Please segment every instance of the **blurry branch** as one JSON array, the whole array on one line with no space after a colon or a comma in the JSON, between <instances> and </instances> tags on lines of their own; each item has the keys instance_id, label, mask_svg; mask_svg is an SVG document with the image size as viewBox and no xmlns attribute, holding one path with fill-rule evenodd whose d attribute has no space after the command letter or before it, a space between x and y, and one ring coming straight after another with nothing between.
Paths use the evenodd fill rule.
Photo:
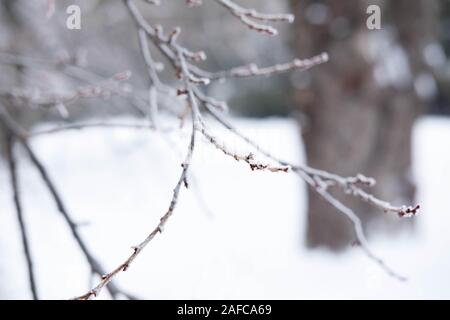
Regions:
<instances>
[{"instance_id":1,"label":"blurry branch","mask_svg":"<svg viewBox=\"0 0 450 320\"><path fill-rule=\"evenodd\" d=\"M90 122L88 123L82 123L64 124L53 128L34 131L28 133L28 137L32 138L38 136L51 134L58 133L62 131L75 130L79 130L93 128L118 128L139 129L152 130L155 128L150 124L144 124L122 123L100 122ZM162 130L159 131L167 131L171 129Z\"/></svg>"},{"instance_id":2,"label":"blurry branch","mask_svg":"<svg viewBox=\"0 0 450 320\"><path fill-rule=\"evenodd\" d=\"M39 90L40 89L29 89L15 88L4 92L0 92L0 97L8 98L14 100L15 104L19 103L25 105L48 107L52 107L54 106L65 109L65 105L80 99L89 98L98 98L107 99L114 95L124 95L129 93L130 89L121 86L121 82L128 80L131 74L128 70L117 74L110 78L95 85L90 85L81 87L66 93L51 93Z\"/></svg>"},{"instance_id":3,"label":"blurry branch","mask_svg":"<svg viewBox=\"0 0 450 320\"><path fill-rule=\"evenodd\" d=\"M114 77L108 78L102 76L82 66L77 56L64 59L60 59L55 61L42 59L11 55L10 54L0 53L0 64L23 68L44 69L58 74L62 74L72 79L83 83L85 88L91 88L98 87L99 84L111 82ZM111 96L120 96L125 98L129 101L131 106L141 115L147 115L146 104L145 99L143 98L135 91L131 95L130 87L118 85L108 87ZM18 90L20 95L27 95L28 90ZM8 93L4 93L4 95L14 98L14 89L13 92ZM126 72L118 73L115 75L127 74L127 70ZM98 89L94 90L98 92Z\"/></svg>"},{"instance_id":4,"label":"blurry branch","mask_svg":"<svg viewBox=\"0 0 450 320\"><path fill-rule=\"evenodd\" d=\"M19 186L18 185L18 181L16 160L14 156L14 145L13 138L10 134L7 137L7 159L9 167L11 185L13 193L14 203L16 211L21 234L21 238L25 256L27 267L30 288L33 300L38 300L38 295L33 266L33 262L29 239L27 233L26 226L23 215Z\"/></svg>"},{"instance_id":5,"label":"blurry branch","mask_svg":"<svg viewBox=\"0 0 450 320\"><path fill-rule=\"evenodd\" d=\"M226 145L222 142L219 142L217 138L213 136L209 133L204 125L202 125L200 131L210 143L218 149L222 151L224 154L233 158L237 161L243 161L247 163L250 167L252 171L255 170L267 170L273 172L280 172L278 171L286 172L290 169L285 166L276 166L266 163L261 163L255 160L255 156L251 153L244 155L238 154L228 149Z\"/></svg>"},{"instance_id":6,"label":"blurry branch","mask_svg":"<svg viewBox=\"0 0 450 320\"><path fill-rule=\"evenodd\" d=\"M160 0L143 0L146 2L153 5L160 5Z\"/></svg>"},{"instance_id":7,"label":"blurry branch","mask_svg":"<svg viewBox=\"0 0 450 320\"><path fill-rule=\"evenodd\" d=\"M139 39L139 43L141 50L142 55L145 62L147 66L149 81L150 82L148 92L149 115L152 120L152 123L157 127L159 127L159 123L156 118L158 110L157 97L158 90L162 90L163 86L161 82L157 73L158 68L150 53L149 47L146 34L144 30L140 29L138 33Z\"/></svg>"},{"instance_id":8,"label":"blurry branch","mask_svg":"<svg viewBox=\"0 0 450 320\"><path fill-rule=\"evenodd\" d=\"M23 146L32 163L40 174L41 177L56 205L58 210L61 214L66 222L73 236L85 257L90 267L92 273L101 276L105 273L103 268L90 251L78 231L78 227L69 214L56 187L48 174L47 170L32 149L27 139L28 134L10 115L4 106L0 104L0 121L7 132L7 134L13 137ZM124 292L113 284L109 284L108 290L113 298L117 298L122 295L131 299L136 298Z\"/></svg>"}]
</instances>

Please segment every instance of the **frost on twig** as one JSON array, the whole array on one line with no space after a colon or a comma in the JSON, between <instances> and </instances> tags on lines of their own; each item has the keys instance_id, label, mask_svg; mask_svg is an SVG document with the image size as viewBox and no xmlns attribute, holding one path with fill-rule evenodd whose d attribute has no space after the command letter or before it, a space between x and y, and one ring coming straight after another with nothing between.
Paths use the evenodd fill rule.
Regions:
<instances>
[{"instance_id":1,"label":"frost on twig","mask_svg":"<svg viewBox=\"0 0 450 320\"><path fill-rule=\"evenodd\" d=\"M325 53L307 60L295 60L290 63L261 69L255 66L235 68L229 71L216 74L209 73L189 64L187 60L193 60L191 51L179 45L177 39L181 30L177 27L165 37L161 27L152 27L143 17L132 0L124 0L137 26L140 37L147 36L166 58L168 58L179 79L183 80L184 88L177 91L180 96L186 95L188 106L192 116L192 135L186 160L182 165L182 173L175 187L173 196L168 210L154 230L147 237L142 243L134 247L133 253L118 267L103 277L101 282L93 289L77 299L88 299L96 296L101 289L119 273L128 269L131 263L157 233L161 233L167 221L172 215L176 205L179 192L182 185L188 186L186 175L195 145L195 132L200 131L211 144L228 156L232 157L236 160L247 162L252 170L266 170L274 172L287 172L291 170L301 177L328 202L350 219L354 225L355 235L367 256L378 264L390 275L401 280L405 279L390 268L377 256L370 250L363 232L359 218L349 209L331 195L328 191L328 187L336 185L346 190L352 190L354 195L362 198L372 204L380 207L387 211L394 211L400 215L404 212L415 212L418 208L399 209L364 192L358 185L373 185L374 181L361 175L353 178L346 178L304 166L297 166L278 159L262 149L259 145L240 133L223 118L223 114L218 111L222 103L205 95L198 89L198 85L206 85L213 79L228 77L239 77L265 75L270 75L295 69L305 69L327 61L328 57ZM198 103L203 104L207 111L230 131L236 134L256 149L256 151L274 161L275 165L267 164L257 161L254 154L242 155L230 151L225 144L209 133L198 107ZM271 27L250 22L250 18L260 21L288 21L292 20L289 16L281 15L262 15L253 10L245 10L228 0L217 0L250 27L262 32L275 33ZM141 48L145 41L140 40L141 49L145 57L147 48ZM147 66L152 65L147 62Z\"/></svg>"},{"instance_id":2,"label":"frost on twig","mask_svg":"<svg viewBox=\"0 0 450 320\"><path fill-rule=\"evenodd\" d=\"M290 14L269 14L261 13L254 9L243 8L234 2L230 0L215 0L220 4L231 12L235 16L245 25L250 28L258 32L264 33L273 36L278 34L278 31L273 27L267 24L269 22L285 22L292 23L294 20L294 15Z\"/></svg>"},{"instance_id":3,"label":"frost on twig","mask_svg":"<svg viewBox=\"0 0 450 320\"><path fill-rule=\"evenodd\" d=\"M128 80L132 74L128 71L124 71L116 74L110 78L95 85L89 85L77 88L71 91L64 93L57 93L39 90L40 89L18 88L14 88L4 92L0 92L0 95L8 99L12 99L17 104L29 105L47 107L66 105L79 99L92 98L98 98L107 99L114 95L125 95L130 92L130 88L121 84L121 82Z\"/></svg>"}]
</instances>

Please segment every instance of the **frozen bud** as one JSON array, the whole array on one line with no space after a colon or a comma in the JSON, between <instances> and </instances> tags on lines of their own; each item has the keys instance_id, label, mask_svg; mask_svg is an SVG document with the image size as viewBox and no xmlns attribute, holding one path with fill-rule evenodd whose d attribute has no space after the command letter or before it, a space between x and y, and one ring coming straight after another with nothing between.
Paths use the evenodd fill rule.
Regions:
<instances>
[{"instance_id":1,"label":"frozen bud","mask_svg":"<svg viewBox=\"0 0 450 320\"><path fill-rule=\"evenodd\" d=\"M196 52L192 54L191 58L195 61L202 61L206 60L206 53L203 51L198 51L200 52Z\"/></svg>"},{"instance_id":2,"label":"frozen bud","mask_svg":"<svg viewBox=\"0 0 450 320\"><path fill-rule=\"evenodd\" d=\"M321 58L322 62L327 62L329 61L329 57L328 53L324 52L321 54Z\"/></svg>"},{"instance_id":3,"label":"frozen bud","mask_svg":"<svg viewBox=\"0 0 450 320\"><path fill-rule=\"evenodd\" d=\"M158 24L154 26L155 31L158 36L161 36L163 32L163 27L160 25Z\"/></svg>"},{"instance_id":4,"label":"frozen bud","mask_svg":"<svg viewBox=\"0 0 450 320\"><path fill-rule=\"evenodd\" d=\"M69 113L66 107L62 102L58 102L55 106L56 109L60 115L63 119L67 119L69 117Z\"/></svg>"},{"instance_id":5,"label":"frozen bud","mask_svg":"<svg viewBox=\"0 0 450 320\"><path fill-rule=\"evenodd\" d=\"M126 83L127 84L123 84L121 87L122 91L126 93L131 93L133 91L133 87L130 84Z\"/></svg>"},{"instance_id":6,"label":"frozen bud","mask_svg":"<svg viewBox=\"0 0 450 320\"><path fill-rule=\"evenodd\" d=\"M160 62L156 62L154 65L156 71L158 72L162 72L164 69L164 64Z\"/></svg>"},{"instance_id":7,"label":"frozen bud","mask_svg":"<svg viewBox=\"0 0 450 320\"><path fill-rule=\"evenodd\" d=\"M221 111L228 112L229 108L227 103L225 101L221 101L217 103L217 106Z\"/></svg>"},{"instance_id":8,"label":"frozen bud","mask_svg":"<svg viewBox=\"0 0 450 320\"><path fill-rule=\"evenodd\" d=\"M259 69L257 65L253 63L248 66L248 70L252 73L256 73Z\"/></svg>"},{"instance_id":9,"label":"frozen bud","mask_svg":"<svg viewBox=\"0 0 450 320\"><path fill-rule=\"evenodd\" d=\"M179 27L175 27L169 35L169 41L170 43L174 43L177 39L181 32L181 28Z\"/></svg>"},{"instance_id":10,"label":"frozen bud","mask_svg":"<svg viewBox=\"0 0 450 320\"><path fill-rule=\"evenodd\" d=\"M299 59L295 59L293 62L294 66L297 67L303 67L305 65L304 61Z\"/></svg>"},{"instance_id":11,"label":"frozen bud","mask_svg":"<svg viewBox=\"0 0 450 320\"><path fill-rule=\"evenodd\" d=\"M187 90L177 89L176 94L178 95L176 96L186 95L188 93Z\"/></svg>"},{"instance_id":12,"label":"frozen bud","mask_svg":"<svg viewBox=\"0 0 450 320\"><path fill-rule=\"evenodd\" d=\"M201 84L206 85L210 84L210 79L206 78L200 78L199 81Z\"/></svg>"},{"instance_id":13,"label":"frozen bud","mask_svg":"<svg viewBox=\"0 0 450 320\"><path fill-rule=\"evenodd\" d=\"M132 75L131 71L127 70L122 72L121 72L114 75L113 78L114 80L119 81L123 81L128 80L131 76Z\"/></svg>"},{"instance_id":14,"label":"frozen bud","mask_svg":"<svg viewBox=\"0 0 450 320\"><path fill-rule=\"evenodd\" d=\"M285 14L284 17L284 21L285 21L289 23L293 23L295 19L295 16L292 14Z\"/></svg>"}]
</instances>

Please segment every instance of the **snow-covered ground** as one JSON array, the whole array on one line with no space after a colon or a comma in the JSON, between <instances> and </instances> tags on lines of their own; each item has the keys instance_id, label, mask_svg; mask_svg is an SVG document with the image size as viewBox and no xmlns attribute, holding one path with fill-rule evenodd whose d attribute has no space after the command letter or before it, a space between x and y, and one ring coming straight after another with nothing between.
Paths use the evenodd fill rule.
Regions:
<instances>
[{"instance_id":1,"label":"snow-covered ground","mask_svg":"<svg viewBox=\"0 0 450 320\"><path fill-rule=\"evenodd\" d=\"M339 256L323 251L309 252L302 247L305 224L305 187L295 175L281 173L251 172L245 164L237 163L206 143L200 143L194 159L191 190L183 190L176 212L162 235L158 235L126 273L120 274L116 281L120 286L141 297L151 299L179 298L186 299L242 299L379 298L450 298L450 204L447 184L450 179L450 120L427 117L417 123L414 136L414 172L418 185L418 200L422 207L416 234L405 233L392 237L371 237L372 248L393 267L409 278L407 282L398 282L384 273L357 248ZM180 160L185 152L181 142L173 135L169 141L156 133L126 129L90 129L34 138L33 145L50 172L87 242L108 269L117 266L131 251L130 247L144 238L167 208L171 193L180 171ZM91 285L87 266L37 173L25 157L20 157L20 174L26 219L29 224L33 253L41 297L49 299L68 298L85 292ZM0 171L0 262L0 298L28 298L26 273L6 172L3 165ZM263 120L237 120L237 125L276 155L298 162L304 162L297 128L292 121L278 119ZM228 146L240 150L244 147L230 135L217 127L212 127L218 136L224 136Z\"/></svg>"}]
</instances>

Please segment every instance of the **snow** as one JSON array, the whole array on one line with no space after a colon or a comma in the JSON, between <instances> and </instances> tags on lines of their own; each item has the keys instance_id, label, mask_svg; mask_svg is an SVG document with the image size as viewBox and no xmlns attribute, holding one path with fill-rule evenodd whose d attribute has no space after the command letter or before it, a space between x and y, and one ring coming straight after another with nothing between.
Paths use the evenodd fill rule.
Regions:
<instances>
[{"instance_id":1,"label":"snow","mask_svg":"<svg viewBox=\"0 0 450 320\"><path fill-rule=\"evenodd\" d=\"M418 200L422 207L415 234L403 233L389 237L381 235L370 239L371 247L395 269L410 278L407 282L399 282L387 275L357 248L338 255L323 250L307 251L302 245L305 228L305 187L296 176L288 173L253 172L244 164L227 157L208 143L199 143L194 159L190 190L183 190L176 211L163 233L158 235L127 271L114 280L123 288L143 298L154 299L347 299L358 298L391 299L450 298L450 265L449 244L450 206L447 183L450 179L450 151L445 142L450 140L450 119L426 117L417 122L414 137L414 174L418 184ZM33 147L47 167L88 244L108 270L122 262L131 252L130 248L145 237L168 207L173 187L179 175L188 132L184 132L182 141L175 133L168 135L128 129L87 129L34 138ZM83 293L93 284L86 264L39 176L25 157L20 157L20 179L26 219L28 223L40 296L46 299L64 299ZM29 298L25 266L5 168L1 166L0 174L4 186L0 190L0 298ZM249 120L236 119L236 125L274 153L295 162L304 163L298 129L293 121L282 119ZM234 150L250 150L222 129L213 125L212 130Z\"/></svg>"}]
</instances>

